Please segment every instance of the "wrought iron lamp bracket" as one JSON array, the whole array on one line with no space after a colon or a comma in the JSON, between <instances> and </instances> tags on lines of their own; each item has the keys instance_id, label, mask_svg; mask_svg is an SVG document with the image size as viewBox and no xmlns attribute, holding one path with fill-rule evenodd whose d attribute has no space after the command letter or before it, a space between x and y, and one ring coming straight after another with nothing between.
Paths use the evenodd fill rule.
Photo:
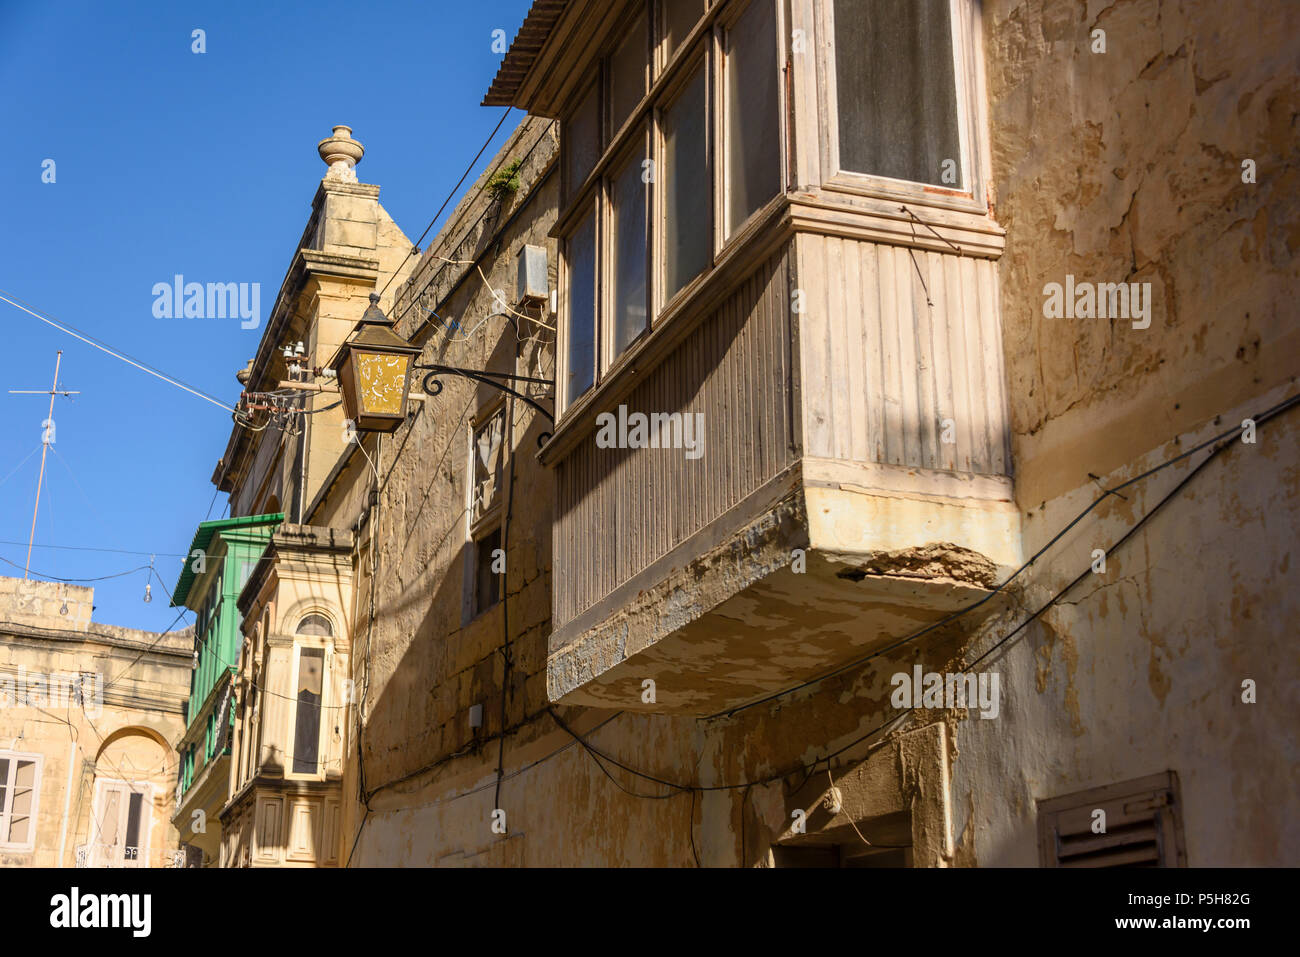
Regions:
<instances>
[{"instance_id":1,"label":"wrought iron lamp bracket","mask_svg":"<svg viewBox=\"0 0 1300 957\"><path fill-rule=\"evenodd\" d=\"M414 364L411 368L425 373L421 383L424 394L431 396L437 395L444 389L440 377L447 375L456 375L491 387L526 403L554 424L554 415L540 404L535 397L526 394L513 387L511 383L533 384L546 386L551 392L541 398L553 398L555 380L507 374L436 364ZM539 446L552 436L550 432L543 432L539 439Z\"/></svg>"}]
</instances>

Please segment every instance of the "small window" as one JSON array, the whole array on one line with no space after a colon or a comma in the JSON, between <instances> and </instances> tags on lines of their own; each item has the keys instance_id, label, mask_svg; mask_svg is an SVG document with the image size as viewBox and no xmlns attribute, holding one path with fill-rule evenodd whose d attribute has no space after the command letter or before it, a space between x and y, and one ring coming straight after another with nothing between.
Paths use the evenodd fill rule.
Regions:
<instances>
[{"instance_id":1,"label":"small window","mask_svg":"<svg viewBox=\"0 0 1300 957\"><path fill-rule=\"evenodd\" d=\"M319 745L323 680L324 648L301 648L299 651L294 744L292 768L294 773L314 774L318 768Z\"/></svg>"},{"instance_id":2,"label":"small window","mask_svg":"<svg viewBox=\"0 0 1300 957\"><path fill-rule=\"evenodd\" d=\"M487 610L500 600L501 564L498 553L501 548L501 530L497 528L473 542L474 560L474 597L473 614L477 615Z\"/></svg>"},{"instance_id":3,"label":"small window","mask_svg":"<svg viewBox=\"0 0 1300 957\"><path fill-rule=\"evenodd\" d=\"M725 81L726 103L726 218L728 237L780 190L779 69L777 59L777 38L773 0L751 0L750 4L726 35Z\"/></svg>"},{"instance_id":4,"label":"small window","mask_svg":"<svg viewBox=\"0 0 1300 957\"><path fill-rule=\"evenodd\" d=\"M572 404L594 384L595 370L596 287L595 236L595 212L587 215L567 243L567 278L566 283L567 313L564 395L566 406Z\"/></svg>"},{"instance_id":5,"label":"small window","mask_svg":"<svg viewBox=\"0 0 1300 957\"><path fill-rule=\"evenodd\" d=\"M11 752L0 752L0 847L15 849L29 849L34 845L36 811L40 774L40 759L38 755L19 754Z\"/></svg>"},{"instance_id":6,"label":"small window","mask_svg":"<svg viewBox=\"0 0 1300 957\"><path fill-rule=\"evenodd\" d=\"M681 48L682 43L703 15L705 11L705 0L662 0L659 4L661 22L660 27L665 60L671 59L672 55Z\"/></svg>"},{"instance_id":7,"label":"small window","mask_svg":"<svg viewBox=\"0 0 1300 957\"><path fill-rule=\"evenodd\" d=\"M561 145L565 153L566 181L566 195L571 196L581 187L593 169L600 153L601 143L597 93L599 88L593 83L565 124Z\"/></svg>"},{"instance_id":8,"label":"small window","mask_svg":"<svg viewBox=\"0 0 1300 957\"><path fill-rule=\"evenodd\" d=\"M644 151L638 150L631 153L620 168L615 171L609 184L611 215L611 244L612 260L609 271L611 282L610 321L613 359L619 355L644 332L648 325L646 269L646 214L649 189L645 178Z\"/></svg>"},{"instance_id":9,"label":"small window","mask_svg":"<svg viewBox=\"0 0 1300 957\"><path fill-rule=\"evenodd\" d=\"M471 522L478 522L499 504L502 485L505 441L505 411L504 405L473 430L471 448L473 483L471 495Z\"/></svg>"},{"instance_id":10,"label":"small window","mask_svg":"<svg viewBox=\"0 0 1300 957\"><path fill-rule=\"evenodd\" d=\"M332 636L332 624L326 616L318 613L313 613L304 617L297 626L296 633L300 635L319 636L327 637Z\"/></svg>"},{"instance_id":11,"label":"small window","mask_svg":"<svg viewBox=\"0 0 1300 957\"><path fill-rule=\"evenodd\" d=\"M612 135L625 123L646 93L646 79L648 60L648 45L646 12L643 6L635 20L631 23L608 60L610 123L609 129Z\"/></svg>"},{"instance_id":12,"label":"small window","mask_svg":"<svg viewBox=\"0 0 1300 957\"><path fill-rule=\"evenodd\" d=\"M950 0L834 0L835 75L838 122L839 167L843 170L919 183L965 189L959 126ZM952 174L945 182L945 166Z\"/></svg>"},{"instance_id":13,"label":"small window","mask_svg":"<svg viewBox=\"0 0 1300 957\"><path fill-rule=\"evenodd\" d=\"M1186 867L1177 774L1167 772L1156 775L1037 802L1040 861L1043 867L1095 868L1144 867Z\"/></svg>"},{"instance_id":14,"label":"small window","mask_svg":"<svg viewBox=\"0 0 1300 957\"><path fill-rule=\"evenodd\" d=\"M663 110L661 118L663 141L662 185L663 189L663 256L664 282L663 303L667 301L708 266L710 258L710 175L707 150L706 109L706 77L702 65L677 99Z\"/></svg>"}]
</instances>

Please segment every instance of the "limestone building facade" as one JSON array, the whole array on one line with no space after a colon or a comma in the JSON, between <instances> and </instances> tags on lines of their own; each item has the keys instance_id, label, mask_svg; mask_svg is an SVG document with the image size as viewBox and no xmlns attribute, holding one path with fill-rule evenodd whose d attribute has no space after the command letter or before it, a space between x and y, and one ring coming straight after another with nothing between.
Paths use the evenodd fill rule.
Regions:
<instances>
[{"instance_id":1,"label":"limestone building facade","mask_svg":"<svg viewBox=\"0 0 1300 957\"><path fill-rule=\"evenodd\" d=\"M188 862L171 819L174 784L180 769L177 745L184 729L184 708L190 682L193 638L191 629L162 634L108 625L93 620L94 591L92 587L0 577L0 867L175 867Z\"/></svg>"}]
</instances>

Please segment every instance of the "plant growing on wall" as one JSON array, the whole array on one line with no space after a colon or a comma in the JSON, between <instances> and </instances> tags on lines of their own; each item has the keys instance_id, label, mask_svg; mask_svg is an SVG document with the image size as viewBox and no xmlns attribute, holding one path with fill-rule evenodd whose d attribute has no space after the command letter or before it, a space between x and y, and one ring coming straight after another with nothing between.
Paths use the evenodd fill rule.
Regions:
<instances>
[{"instance_id":1,"label":"plant growing on wall","mask_svg":"<svg viewBox=\"0 0 1300 957\"><path fill-rule=\"evenodd\" d=\"M523 159L517 158L498 169L488 180L487 188L494 200L499 202L508 194L516 192L521 184L519 172Z\"/></svg>"}]
</instances>

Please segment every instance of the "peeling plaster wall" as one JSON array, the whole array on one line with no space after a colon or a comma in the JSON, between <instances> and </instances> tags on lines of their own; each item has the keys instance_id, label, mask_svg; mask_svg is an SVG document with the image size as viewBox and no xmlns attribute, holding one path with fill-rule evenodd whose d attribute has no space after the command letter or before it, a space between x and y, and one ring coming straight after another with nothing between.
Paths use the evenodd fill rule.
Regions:
<instances>
[{"instance_id":1,"label":"peeling plaster wall","mask_svg":"<svg viewBox=\"0 0 1300 957\"><path fill-rule=\"evenodd\" d=\"M1034 552L1099 493L1089 472L1114 485L1294 393L1300 328L1295 319L1297 216L1296 114L1300 106L1300 7L1284 3L987 3L984 14L997 214L1009 233L1001 279L1019 504L1025 515L1026 554ZM1295 796L1300 784L1300 745L1293 717L1300 681L1293 641L1299 605L1290 554L1299 523L1296 413L1260 428L1257 445L1238 444L1212 464L1085 582L1034 625L991 668L1002 672L1003 710L998 721L968 717L957 724L953 800L958 863L1035 865L1034 801L1167 770L1179 773L1190 866L1293 863L1300 848ZM1060 556L1030 575L1022 604L1036 610L1190 471L1181 465L1111 498L1051 554ZM1124 321L1043 318L1043 286L1068 274L1092 282L1152 282L1152 326L1141 330ZM1244 678L1258 681L1258 704L1241 703ZM1089 34L1106 31L1107 53L1090 53ZM1257 162L1258 184L1243 184L1241 161Z\"/></svg>"},{"instance_id":2,"label":"peeling plaster wall","mask_svg":"<svg viewBox=\"0 0 1300 957\"><path fill-rule=\"evenodd\" d=\"M165 635L91 621L93 588L7 578L0 579L0 750L40 756L31 849L0 848L0 867L73 867L77 848L98 839L93 814L98 782L108 779L150 784L149 848L141 864L169 867L180 836L170 822L180 758L174 747L184 733L182 709L189 692L193 635L189 629ZM68 699L68 682L81 672L98 676L100 701ZM18 703L29 693L40 703ZM66 598L69 615L58 613Z\"/></svg>"}]
</instances>

